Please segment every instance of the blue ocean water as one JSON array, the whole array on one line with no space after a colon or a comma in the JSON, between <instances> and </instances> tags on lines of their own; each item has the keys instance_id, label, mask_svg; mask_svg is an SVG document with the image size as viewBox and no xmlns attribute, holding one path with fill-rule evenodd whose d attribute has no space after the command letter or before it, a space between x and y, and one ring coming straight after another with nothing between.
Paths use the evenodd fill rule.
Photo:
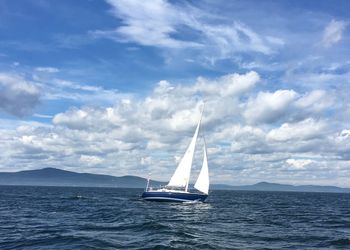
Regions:
<instances>
[{"instance_id":1,"label":"blue ocean water","mask_svg":"<svg viewBox=\"0 0 350 250\"><path fill-rule=\"evenodd\" d=\"M206 203L163 203L142 201L139 197L143 190L138 189L47 187L0 186L0 249L339 249L350 249L350 194L269 192L212 191Z\"/></svg>"}]
</instances>

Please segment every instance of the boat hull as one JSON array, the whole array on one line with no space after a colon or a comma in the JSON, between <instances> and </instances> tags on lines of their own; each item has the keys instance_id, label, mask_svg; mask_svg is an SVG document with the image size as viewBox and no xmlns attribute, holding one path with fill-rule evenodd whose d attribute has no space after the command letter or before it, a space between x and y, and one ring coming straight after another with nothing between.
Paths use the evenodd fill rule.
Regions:
<instances>
[{"instance_id":1,"label":"boat hull","mask_svg":"<svg viewBox=\"0 0 350 250\"><path fill-rule=\"evenodd\" d=\"M204 194L191 193L171 192L163 192L151 191L147 191L143 193L141 197L146 200L153 201L177 202L181 202L198 201L204 202L208 195Z\"/></svg>"}]
</instances>

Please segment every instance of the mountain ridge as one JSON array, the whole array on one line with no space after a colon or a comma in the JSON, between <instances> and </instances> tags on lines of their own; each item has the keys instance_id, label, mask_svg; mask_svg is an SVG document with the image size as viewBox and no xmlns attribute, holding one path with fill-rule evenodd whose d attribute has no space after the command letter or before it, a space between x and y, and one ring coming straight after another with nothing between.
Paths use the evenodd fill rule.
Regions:
<instances>
[{"instance_id":1,"label":"mountain ridge","mask_svg":"<svg viewBox=\"0 0 350 250\"><path fill-rule=\"evenodd\" d=\"M27 170L15 172L0 172L0 185L17 185L40 186L69 186L92 187L109 187L132 188L145 188L147 181L145 178L129 175L117 177L115 176L101 174L83 173L79 173L50 167L33 170ZM211 189L222 190L260 191L278 191L301 192L327 192L350 193L350 188L344 188L333 186L305 185L295 185L264 182L266 181L250 185L235 186L224 184L211 184ZM166 182L151 180L150 183L152 187L158 187L166 184Z\"/></svg>"}]
</instances>

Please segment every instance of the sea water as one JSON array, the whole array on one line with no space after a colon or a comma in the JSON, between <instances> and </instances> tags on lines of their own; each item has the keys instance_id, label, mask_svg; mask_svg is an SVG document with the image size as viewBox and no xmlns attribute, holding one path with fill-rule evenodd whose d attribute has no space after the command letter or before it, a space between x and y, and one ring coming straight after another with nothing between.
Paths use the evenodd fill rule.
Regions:
<instances>
[{"instance_id":1,"label":"sea water","mask_svg":"<svg viewBox=\"0 0 350 250\"><path fill-rule=\"evenodd\" d=\"M140 199L141 189L58 187L0 186L0 249L289 249L350 249L350 194L320 193L264 192L232 191L211 191L206 203L171 203L151 202Z\"/></svg>"}]
</instances>

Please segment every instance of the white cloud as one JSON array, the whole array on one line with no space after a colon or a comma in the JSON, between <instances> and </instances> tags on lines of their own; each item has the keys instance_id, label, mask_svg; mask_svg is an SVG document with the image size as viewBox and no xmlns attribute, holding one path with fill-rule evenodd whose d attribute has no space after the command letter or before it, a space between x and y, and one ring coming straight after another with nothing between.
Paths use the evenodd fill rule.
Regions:
<instances>
[{"instance_id":1,"label":"white cloud","mask_svg":"<svg viewBox=\"0 0 350 250\"><path fill-rule=\"evenodd\" d=\"M81 109L73 108L63 113L60 113L54 116L53 123L57 125L62 125L68 127L69 129L84 130L88 130L103 131L117 127L126 120L114 111L114 109L110 107L106 108L97 108L85 107Z\"/></svg>"},{"instance_id":2,"label":"white cloud","mask_svg":"<svg viewBox=\"0 0 350 250\"><path fill-rule=\"evenodd\" d=\"M293 168L296 169L303 169L308 165L313 163L315 161L308 159L287 159L286 162L289 165Z\"/></svg>"},{"instance_id":3,"label":"white cloud","mask_svg":"<svg viewBox=\"0 0 350 250\"><path fill-rule=\"evenodd\" d=\"M18 116L22 116L30 114L35 107L39 102L41 94L37 83L24 79L22 76L18 75L4 73L0 73L0 110L13 115Z\"/></svg>"},{"instance_id":4,"label":"white cloud","mask_svg":"<svg viewBox=\"0 0 350 250\"><path fill-rule=\"evenodd\" d=\"M59 72L59 69L52 67L39 67L35 68L36 71L48 73L55 73Z\"/></svg>"},{"instance_id":5,"label":"white cloud","mask_svg":"<svg viewBox=\"0 0 350 250\"><path fill-rule=\"evenodd\" d=\"M258 127L249 126L243 126L239 124L239 125L228 126L214 134L215 140L213 141L225 141L226 143L230 143L230 151L251 154L263 154L271 150L265 142L266 135L265 131Z\"/></svg>"},{"instance_id":6,"label":"white cloud","mask_svg":"<svg viewBox=\"0 0 350 250\"><path fill-rule=\"evenodd\" d=\"M36 114L33 114L34 117L43 118L50 119L54 117L52 115L48 115L35 113Z\"/></svg>"},{"instance_id":7,"label":"white cloud","mask_svg":"<svg viewBox=\"0 0 350 250\"><path fill-rule=\"evenodd\" d=\"M103 159L99 157L95 156L85 155L81 155L79 159L81 161L79 162L85 163L89 166L92 166L97 165L103 163Z\"/></svg>"},{"instance_id":8,"label":"white cloud","mask_svg":"<svg viewBox=\"0 0 350 250\"><path fill-rule=\"evenodd\" d=\"M255 71L251 71L243 75L235 74L229 74L222 77L215 81L209 81L204 78L199 78L196 84L192 90L195 91L199 91L208 95L219 95L223 97L230 96L237 96L252 89L260 80L260 76Z\"/></svg>"},{"instance_id":9,"label":"white cloud","mask_svg":"<svg viewBox=\"0 0 350 250\"><path fill-rule=\"evenodd\" d=\"M326 131L327 126L325 122L321 121L316 121L311 118L295 123L286 123L282 124L279 128L273 129L267 134L267 139L277 141L300 140L309 140L315 138L319 138L328 131Z\"/></svg>"},{"instance_id":10,"label":"white cloud","mask_svg":"<svg viewBox=\"0 0 350 250\"><path fill-rule=\"evenodd\" d=\"M193 6L177 4L172 4L166 0L146 1L142 2L138 1L132 1L106 0L112 7L112 12L115 17L122 20L122 25L115 29L106 31L100 30L89 32L95 37L104 37L112 39L118 42L135 42L141 45L175 49L184 49L191 48L195 50L199 50L203 58L212 63L218 60L232 57L237 52L256 52L264 54L271 54L285 44L281 38L259 34L245 24L237 21L222 22L222 16L215 16ZM182 39L176 34L182 34L184 29L194 34L189 41L186 37ZM220 24L213 22L213 19L221 20Z\"/></svg>"},{"instance_id":11,"label":"white cloud","mask_svg":"<svg viewBox=\"0 0 350 250\"><path fill-rule=\"evenodd\" d=\"M199 25L194 27L201 31L206 38L203 42L203 44L208 44L206 49L210 50L214 53L209 55L214 58L221 59L229 58L236 52L251 52L249 51L258 52L264 54L272 54L276 45L275 41L281 40L277 38L272 39L270 36L267 40L264 36L260 35L244 24L239 22L235 22L231 25L223 25L197 24ZM284 43L280 43L280 45Z\"/></svg>"},{"instance_id":12,"label":"white cloud","mask_svg":"<svg viewBox=\"0 0 350 250\"><path fill-rule=\"evenodd\" d=\"M295 103L296 106L300 108L309 110L315 112L320 112L326 109L327 108L332 106L333 102L333 98L327 94L325 90L314 90L299 98Z\"/></svg>"},{"instance_id":13,"label":"white cloud","mask_svg":"<svg viewBox=\"0 0 350 250\"><path fill-rule=\"evenodd\" d=\"M187 18L185 14L177 10L176 7L163 0L147 1L142 2L133 0L129 1L108 0L107 2L113 7L112 11L115 16L123 19L124 25L112 31L96 31L92 33L96 36L108 37L118 41L137 42L142 45L166 47L171 48L179 48L191 46L197 46L198 44L188 41L183 41L172 37L171 34L176 32L176 25L180 24L184 18Z\"/></svg>"},{"instance_id":14,"label":"white cloud","mask_svg":"<svg viewBox=\"0 0 350 250\"><path fill-rule=\"evenodd\" d=\"M323 35L322 44L326 47L330 47L335 44L339 42L342 39L343 33L347 25L347 23L343 21L332 20L325 28Z\"/></svg>"},{"instance_id":15,"label":"white cloud","mask_svg":"<svg viewBox=\"0 0 350 250\"><path fill-rule=\"evenodd\" d=\"M276 121L287 114L288 109L293 101L297 98L297 93L293 90L279 90L273 93L267 92L259 92L255 99L250 99L246 105L245 110L243 114L249 123L270 123Z\"/></svg>"},{"instance_id":16,"label":"white cloud","mask_svg":"<svg viewBox=\"0 0 350 250\"><path fill-rule=\"evenodd\" d=\"M274 92L258 92L257 97L252 97L245 103L241 104L243 115L247 122L251 124L276 123L287 119L287 121L294 122L303 120L309 117L319 117L322 113L326 113L329 109L334 109L335 100L334 97L337 94L332 91L327 91L318 89L303 93L298 93L293 90L278 90ZM341 102L338 102L338 106L340 106Z\"/></svg>"},{"instance_id":17,"label":"white cloud","mask_svg":"<svg viewBox=\"0 0 350 250\"><path fill-rule=\"evenodd\" d=\"M140 164L143 165L152 165L150 164L154 163L152 159L152 157L148 157L150 156L146 157L141 157Z\"/></svg>"},{"instance_id":18,"label":"white cloud","mask_svg":"<svg viewBox=\"0 0 350 250\"><path fill-rule=\"evenodd\" d=\"M39 86L44 90L42 94L42 99L51 101L56 100L72 100L74 101L92 105L96 104L101 105L110 105L122 98L127 98L128 94L123 94L115 89L106 89L100 86L83 84L66 80L59 79L55 78L49 79L34 75L36 81L38 86Z\"/></svg>"},{"instance_id":19,"label":"white cloud","mask_svg":"<svg viewBox=\"0 0 350 250\"><path fill-rule=\"evenodd\" d=\"M350 130L348 129L344 129L346 130L342 130L340 134L340 137L345 138L350 138Z\"/></svg>"}]
</instances>

